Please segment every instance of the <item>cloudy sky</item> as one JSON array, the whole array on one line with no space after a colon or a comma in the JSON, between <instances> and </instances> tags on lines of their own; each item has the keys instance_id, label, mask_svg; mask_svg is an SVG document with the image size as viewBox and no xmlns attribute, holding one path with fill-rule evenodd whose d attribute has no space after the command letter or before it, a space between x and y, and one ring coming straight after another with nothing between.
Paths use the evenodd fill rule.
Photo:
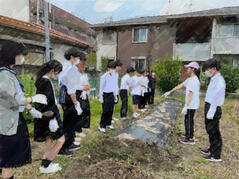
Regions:
<instances>
[{"instance_id":1,"label":"cloudy sky","mask_svg":"<svg viewBox=\"0 0 239 179\"><path fill-rule=\"evenodd\" d=\"M48 0L48 1L65 10L85 20L90 23L94 24L103 22L111 19L115 21L117 20L130 18L134 17L149 16L167 14L173 14L193 11L224 7L235 6L239 6L239 0Z\"/></svg>"}]
</instances>

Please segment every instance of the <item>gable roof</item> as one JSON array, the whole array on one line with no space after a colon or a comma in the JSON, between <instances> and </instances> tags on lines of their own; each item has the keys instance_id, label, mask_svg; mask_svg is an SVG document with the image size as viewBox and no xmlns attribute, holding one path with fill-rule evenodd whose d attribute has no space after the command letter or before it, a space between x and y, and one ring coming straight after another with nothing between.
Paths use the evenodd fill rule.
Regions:
<instances>
[{"instance_id":1,"label":"gable roof","mask_svg":"<svg viewBox=\"0 0 239 179\"><path fill-rule=\"evenodd\" d=\"M168 19L186 18L188 17L192 18L193 17L205 17L214 16L233 15L239 15L239 6L235 6L237 7L227 7L214 9L198 11L187 13L170 15L154 16L142 17L138 18L134 18L117 21L110 22L97 24L93 25L92 28L109 27L119 26L134 25L153 24L166 23Z\"/></svg>"},{"instance_id":2,"label":"gable roof","mask_svg":"<svg viewBox=\"0 0 239 179\"><path fill-rule=\"evenodd\" d=\"M45 30L44 26L35 23L31 23L19 20L4 16L0 16L0 25L8 27L14 28L25 31L37 34L44 35L45 35ZM89 43L86 42L60 32L53 29L50 29L50 37L56 38L58 39L69 43L78 45L86 47L86 46L90 46Z\"/></svg>"},{"instance_id":3,"label":"gable roof","mask_svg":"<svg viewBox=\"0 0 239 179\"><path fill-rule=\"evenodd\" d=\"M239 6L234 6L236 7L228 7L213 9L198 11L186 13L180 14L171 15L166 18L168 19L185 18L188 17L202 17L215 16L232 15L239 15Z\"/></svg>"},{"instance_id":4,"label":"gable roof","mask_svg":"<svg viewBox=\"0 0 239 179\"><path fill-rule=\"evenodd\" d=\"M111 27L118 26L133 25L148 24L152 24L157 23L155 24L162 23L166 23L167 21L166 17L168 16L146 16L148 17L143 17L127 19L122 20L118 21L115 21L104 23L97 24L90 26L94 28L101 27Z\"/></svg>"}]
</instances>

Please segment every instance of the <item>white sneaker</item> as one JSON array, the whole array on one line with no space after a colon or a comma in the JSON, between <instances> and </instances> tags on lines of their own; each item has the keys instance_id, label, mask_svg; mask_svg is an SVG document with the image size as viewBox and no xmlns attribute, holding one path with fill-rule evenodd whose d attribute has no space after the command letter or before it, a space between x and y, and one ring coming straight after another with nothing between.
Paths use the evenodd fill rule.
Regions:
<instances>
[{"instance_id":1,"label":"white sneaker","mask_svg":"<svg viewBox=\"0 0 239 179\"><path fill-rule=\"evenodd\" d=\"M80 145L80 142L74 141L75 146L76 145Z\"/></svg>"},{"instance_id":2,"label":"white sneaker","mask_svg":"<svg viewBox=\"0 0 239 179\"><path fill-rule=\"evenodd\" d=\"M80 142L81 140L81 138L80 137L76 137L73 139L77 142Z\"/></svg>"},{"instance_id":3,"label":"white sneaker","mask_svg":"<svg viewBox=\"0 0 239 179\"><path fill-rule=\"evenodd\" d=\"M117 121L120 120L114 117L113 118L114 121Z\"/></svg>"},{"instance_id":4,"label":"white sneaker","mask_svg":"<svg viewBox=\"0 0 239 179\"><path fill-rule=\"evenodd\" d=\"M127 117L123 117L120 119L124 120L128 118Z\"/></svg>"},{"instance_id":5,"label":"white sneaker","mask_svg":"<svg viewBox=\"0 0 239 179\"><path fill-rule=\"evenodd\" d=\"M133 118L138 118L139 116L138 117L137 113L133 113Z\"/></svg>"},{"instance_id":6,"label":"white sneaker","mask_svg":"<svg viewBox=\"0 0 239 179\"><path fill-rule=\"evenodd\" d=\"M108 126L108 127L113 130L114 129L115 129L113 125L112 125Z\"/></svg>"},{"instance_id":7,"label":"white sneaker","mask_svg":"<svg viewBox=\"0 0 239 179\"><path fill-rule=\"evenodd\" d=\"M143 109L139 109L140 112L144 112L144 110Z\"/></svg>"},{"instance_id":8,"label":"white sneaker","mask_svg":"<svg viewBox=\"0 0 239 179\"><path fill-rule=\"evenodd\" d=\"M140 114L136 112L137 117L141 116L140 115Z\"/></svg>"},{"instance_id":9,"label":"white sneaker","mask_svg":"<svg viewBox=\"0 0 239 179\"><path fill-rule=\"evenodd\" d=\"M100 127L98 128L100 132L105 133L106 132L105 128L102 128Z\"/></svg>"},{"instance_id":10,"label":"white sneaker","mask_svg":"<svg viewBox=\"0 0 239 179\"><path fill-rule=\"evenodd\" d=\"M77 137L80 137L80 134L82 133L76 132L75 133Z\"/></svg>"},{"instance_id":11,"label":"white sneaker","mask_svg":"<svg viewBox=\"0 0 239 179\"><path fill-rule=\"evenodd\" d=\"M55 173L61 170L62 169L59 165L58 163L58 165L53 163L52 163L46 168L42 166L40 166L39 170L40 168L40 173L45 173L46 174L51 173Z\"/></svg>"},{"instance_id":12,"label":"white sneaker","mask_svg":"<svg viewBox=\"0 0 239 179\"><path fill-rule=\"evenodd\" d=\"M113 120L110 122L113 124L116 122Z\"/></svg>"}]
</instances>

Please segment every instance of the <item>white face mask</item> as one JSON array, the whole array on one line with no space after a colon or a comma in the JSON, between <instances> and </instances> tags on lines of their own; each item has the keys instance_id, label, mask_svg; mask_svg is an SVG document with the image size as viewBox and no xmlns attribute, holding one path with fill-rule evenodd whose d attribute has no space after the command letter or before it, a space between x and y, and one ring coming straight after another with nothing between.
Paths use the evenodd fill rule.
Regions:
<instances>
[{"instance_id":1,"label":"white face mask","mask_svg":"<svg viewBox=\"0 0 239 179\"><path fill-rule=\"evenodd\" d=\"M24 58L23 56L20 61L16 61L16 65L22 65L23 64L25 59Z\"/></svg>"},{"instance_id":2,"label":"white face mask","mask_svg":"<svg viewBox=\"0 0 239 179\"><path fill-rule=\"evenodd\" d=\"M155 73L152 73L152 75L155 75Z\"/></svg>"},{"instance_id":3,"label":"white face mask","mask_svg":"<svg viewBox=\"0 0 239 179\"><path fill-rule=\"evenodd\" d=\"M78 65L80 62L80 60L78 58L74 63L74 65Z\"/></svg>"},{"instance_id":4,"label":"white face mask","mask_svg":"<svg viewBox=\"0 0 239 179\"><path fill-rule=\"evenodd\" d=\"M206 76L211 78L212 76L212 75L209 71L205 71L205 74Z\"/></svg>"},{"instance_id":5,"label":"white face mask","mask_svg":"<svg viewBox=\"0 0 239 179\"><path fill-rule=\"evenodd\" d=\"M114 72L113 68L112 70L111 68L109 71L110 74L113 74Z\"/></svg>"}]
</instances>

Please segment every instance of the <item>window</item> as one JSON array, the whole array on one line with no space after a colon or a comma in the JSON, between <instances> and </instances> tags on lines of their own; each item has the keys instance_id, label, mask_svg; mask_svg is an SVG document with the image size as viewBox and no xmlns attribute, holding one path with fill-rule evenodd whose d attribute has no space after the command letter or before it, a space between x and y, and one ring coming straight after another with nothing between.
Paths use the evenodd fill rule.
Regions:
<instances>
[{"instance_id":1,"label":"window","mask_svg":"<svg viewBox=\"0 0 239 179\"><path fill-rule=\"evenodd\" d=\"M239 24L235 25L234 24L234 29L233 36L239 36Z\"/></svg>"},{"instance_id":2,"label":"window","mask_svg":"<svg viewBox=\"0 0 239 179\"><path fill-rule=\"evenodd\" d=\"M239 37L239 24L234 24L236 25L222 25L218 27L217 32L217 36L224 37L230 37L235 36Z\"/></svg>"},{"instance_id":3,"label":"window","mask_svg":"<svg viewBox=\"0 0 239 179\"><path fill-rule=\"evenodd\" d=\"M113 30L103 30L103 44L114 44L116 42L115 33Z\"/></svg>"},{"instance_id":4,"label":"window","mask_svg":"<svg viewBox=\"0 0 239 179\"><path fill-rule=\"evenodd\" d=\"M131 60L131 66L135 69L141 69L139 70L144 69L146 68L146 57L132 57Z\"/></svg>"},{"instance_id":5,"label":"window","mask_svg":"<svg viewBox=\"0 0 239 179\"><path fill-rule=\"evenodd\" d=\"M145 26L144 28L133 28L133 42L139 43L140 42L147 42L148 34L148 30Z\"/></svg>"}]
</instances>

